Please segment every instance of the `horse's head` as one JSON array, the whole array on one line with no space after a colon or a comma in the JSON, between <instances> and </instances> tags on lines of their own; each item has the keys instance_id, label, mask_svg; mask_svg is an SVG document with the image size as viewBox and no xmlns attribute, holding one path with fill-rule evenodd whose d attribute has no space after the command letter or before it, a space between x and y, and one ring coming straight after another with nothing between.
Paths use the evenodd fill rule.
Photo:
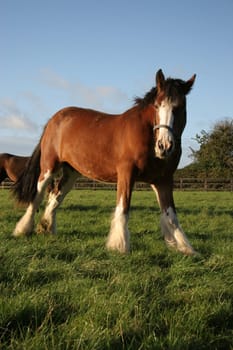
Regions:
<instances>
[{"instance_id":1,"label":"horse's head","mask_svg":"<svg viewBox=\"0 0 233 350\"><path fill-rule=\"evenodd\" d=\"M172 78L165 79L162 70L159 70L156 75L156 95L154 103L156 111L154 130L155 136L155 153L158 158L164 159L170 156L175 149L177 143L180 143L181 136L186 123L186 96L190 91L195 80L196 75L193 75L187 82L179 79L170 79Z\"/></svg>"}]
</instances>

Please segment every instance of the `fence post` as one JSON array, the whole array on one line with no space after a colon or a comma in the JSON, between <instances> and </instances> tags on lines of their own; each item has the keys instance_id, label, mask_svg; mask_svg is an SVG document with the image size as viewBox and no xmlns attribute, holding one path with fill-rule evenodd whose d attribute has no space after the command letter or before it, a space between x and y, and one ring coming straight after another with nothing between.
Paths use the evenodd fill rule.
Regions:
<instances>
[{"instance_id":1,"label":"fence post","mask_svg":"<svg viewBox=\"0 0 233 350\"><path fill-rule=\"evenodd\" d=\"M183 178L180 178L180 189L183 189Z\"/></svg>"},{"instance_id":2,"label":"fence post","mask_svg":"<svg viewBox=\"0 0 233 350\"><path fill-rule=\"evenodd\" d=\"M207 185L207 178L205 178L204 181L204 188L206 191L208 186Z\"/></svg>"}]
</instances>

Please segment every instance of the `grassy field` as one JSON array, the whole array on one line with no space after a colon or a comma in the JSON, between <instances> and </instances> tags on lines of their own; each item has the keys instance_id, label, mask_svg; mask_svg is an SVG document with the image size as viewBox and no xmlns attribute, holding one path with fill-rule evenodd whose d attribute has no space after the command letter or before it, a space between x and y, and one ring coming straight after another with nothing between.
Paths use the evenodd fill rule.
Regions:
<instances>
[{"instance_id":1,"label":"grassy field","mask_svg":"<svg viewBox=\"0 0 233 350\"><path fill-rule=\"evenodd\" d=\"M153 192L134 192L133 196L129 226L131 233L131 254L123 255L106 251L105 243L115 202L115 192L107 191L71 191L58 213L58 234L54 236L38 236L16 239L11 236L15 223L23 213L22 209L16 208L7 190L0 190L0 216L0 349L29 350L46 349L50 350L87 349L93 350L116 349L183 349L220 349L224 350L233 349L233 200L232 193L202 192L176 192L175 197L179 219L182 226L193 245L200 255L193 257L186 257L167 249L161 236L159 224L159 210Z\"/></svg>"}]
</instances>

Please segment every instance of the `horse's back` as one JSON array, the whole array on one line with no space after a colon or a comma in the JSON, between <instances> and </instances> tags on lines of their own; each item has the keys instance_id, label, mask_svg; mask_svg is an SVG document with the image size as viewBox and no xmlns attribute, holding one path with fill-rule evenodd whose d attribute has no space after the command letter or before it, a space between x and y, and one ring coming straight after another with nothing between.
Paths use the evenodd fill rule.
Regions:
<instances>
[{"instance_id":1,"label":"horse's back","mask_svg":"<svg viewBox=\"0 0 233 350\"><path fill-rule=\"evenodd\" d=\"M66 134L67 130L72 131L75 129L75 132L80 132L81 133L86 130L90 133L92 131L96 132L101 131L104 129L108 129L109 131L114 128L116 123L121 117L121 115L114 115L108 114L90 109L81 108L75 107L67 107L57 112L49 121L48 126L54 128L54 125Z\"/></svg>"}]
</instances>

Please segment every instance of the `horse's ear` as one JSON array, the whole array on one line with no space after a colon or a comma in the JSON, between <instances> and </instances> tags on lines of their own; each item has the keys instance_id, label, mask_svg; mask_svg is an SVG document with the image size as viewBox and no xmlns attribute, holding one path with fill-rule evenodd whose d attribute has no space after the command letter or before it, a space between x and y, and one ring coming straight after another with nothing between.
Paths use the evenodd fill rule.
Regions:
<instances>
[{"instance_id":1,"label":"horse's ear","mask_svg":"<svg viewBox=\"0 0 233 350\"><path fill-rule=\"evenodd\" d=\"M164 73L163 75L162 69L159 69L156 74L156 85L159 92L162 88L163 88L165 80Z\"/></svg>"},{"instance_id":2,"label":"horse's ear","mask_svg":"<svg viewBox=\"0 0 233 350\"><path fill-rule=\"evenodd\" d=\"M194 74L189 80L185 82L184 87L184 93L187 94L189 93L194 83L196 76L196 74Z\"/></svg>"}]
</instances>

